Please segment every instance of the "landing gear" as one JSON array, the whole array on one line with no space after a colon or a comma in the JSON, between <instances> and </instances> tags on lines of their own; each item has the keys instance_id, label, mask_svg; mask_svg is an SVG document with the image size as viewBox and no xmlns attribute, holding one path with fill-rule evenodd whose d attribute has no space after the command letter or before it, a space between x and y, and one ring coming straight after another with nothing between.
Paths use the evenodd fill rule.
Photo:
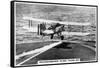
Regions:
<instances>
[{"instance_id":1,"label":"landing gear","mask_svg":"<svg viewBox=\"0 0 100 68\"><path fill-rule=\"evenodd\" d=\"M63 34L61 37L60 35L62 41L64 38Z\"/></svg>"},{"instance_id":2,"label":"landing gear","mask_svg":"<svg viewBox=\"0 0 100 68\"><path fill-rule=\"evenodd\" d=\"M53 39L54 34L51 34L50 40L51 39Z\"/></svg>"},{"instance_id":3,"label":"landing gear","mask_svg":"<svg viewBox=\"0 0 100 68\"><path fill-rule=\"evenodd\" d=\"M55 34L51 34L50 40L51 39L53 39L54 35ZM61 40L64 40L64 36L62 35L60 36ZM58 34L58 36L59 36L59 35Z\"/></svg>"}]
</instances>

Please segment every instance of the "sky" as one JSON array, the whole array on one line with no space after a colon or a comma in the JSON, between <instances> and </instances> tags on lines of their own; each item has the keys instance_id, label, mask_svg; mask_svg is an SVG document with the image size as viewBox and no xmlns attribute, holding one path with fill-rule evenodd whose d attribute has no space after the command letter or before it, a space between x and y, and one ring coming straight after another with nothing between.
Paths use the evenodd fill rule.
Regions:
<instances>
[{"instance_id":1,"label":"sky","mask_svg":"<svg viewBox=\"0 0 100 68\"><path fill-rule=\"evenodd\" d=\"M25 16L36 18L50 20L58 21L62 21L77 22L84 22L82 23L87 22L95 23L96 18L95 13L96 15L96 8L94 7L78 6L69 5L65 5L61 6L63 5L59 5L51 4L53 5L47 4L40 4L36 3L38 4L32 3L16 3L16 21L20 21L17 23L26 23L29 21L23 20L24 15ZM36 31L37 30L37 26L35 26L39 23L35 21L33 21L34 23L33 22L33 27L34 28L30 29Z\"/></svg>"}]
</instances>

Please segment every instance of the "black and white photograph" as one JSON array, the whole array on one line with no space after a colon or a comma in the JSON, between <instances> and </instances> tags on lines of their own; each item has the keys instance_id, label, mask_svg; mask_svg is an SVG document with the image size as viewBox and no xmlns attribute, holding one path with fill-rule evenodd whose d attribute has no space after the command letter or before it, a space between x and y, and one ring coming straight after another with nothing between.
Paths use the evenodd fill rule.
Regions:
<instances>
[{"instance_id":1,"label":"black and white photograph","mask_svg":"<svg viewBox=\"0 0 100 68\"><path fill-rule=\"evenodd\" d=\"M42 65L61 64L79 63L90 62L96 62L98 58L96 57L98 56L97 53L98 48L97 41L97 6L91 5L85 5L69 4L51 3L33 2L25 2L15 1L14 4L14 23L13 21L14 27L14 45L11 45L15 48L13 48L14 56L14 66L21 66Z\"/></svg>"}]
</instances>

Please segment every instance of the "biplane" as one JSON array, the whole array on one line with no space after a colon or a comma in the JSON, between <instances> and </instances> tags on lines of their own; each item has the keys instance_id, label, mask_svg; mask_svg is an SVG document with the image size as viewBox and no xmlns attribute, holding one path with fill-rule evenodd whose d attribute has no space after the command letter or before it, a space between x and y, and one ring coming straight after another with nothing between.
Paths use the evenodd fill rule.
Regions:
<instances>
[{"instance_id":1,"label":"biplane","mask_svg":"<svg viewBox=\"0 0 100 68\"><path fill-rule=\"evenodd\" d=\"M69 32L64 30L66 29L64 29L66 25L68 26L72 25L81 26L83 30L84 26L87 26L91 24L89 22L81 23L83 22L79 23L81 22L76 23L78 22L73 22L59 21L48 20L42 19L38 19L30 17L23 17L24 20L28 20L29 22L29 27L31 27L31 25L33 22L31 21L37 21L39 23L37 27L38 27L38 35L46 36L49 35L52 40L55 34L61 38L61 40L63 40L65 36L70 36L74 35L83 36L90 34L89 32ZM47 28L46 29L46 24L51 24L51 26Z\"/></svg>"},{"instance_id":2,"label":"biplane","mask_svg":"<svg viewBox=\"0 0 100 68\"><path fill-rule=\"evenodd\" d=\"M25 60L17 65L20 65L24 63L32 58L33 58L46 51L54 47L59 48L58 44L59 45L63 43L62 47L64 48L71 49L72 49L72 46L68 46L67 44L74 43L82 43L84 42L74 41L68 41L64 40L65 35L66 36L70 36L71 34L71 36L76 35L81 36L85 36L91 34L88 32L69 32L64 29L66 26L67 25L71 25L82 26L82 28L85 26L92 25L88 22L84 23L70 22L55 21L50 20L38 19L30 17L23 17L24 20L28 20L29 22L29 28L33 27L32 26L32 23L35 23L31 21L37 21L38 23L37 28L38 26L38 35L40 35L44 36L48 35L52 38L50 39L53 39L53 37L55 34L61 38L61 41L56 42L47 46L42 47L38 49L28 52L26 52L16 56L16 59L21 59L19 58L27 55L34 54L34 55L26 60ZM51 24L50 27L46 28L45 25L46 27L46 23L49 24ZM65 45L66 43L66 47Z\"/></svg>"}]
</instances>

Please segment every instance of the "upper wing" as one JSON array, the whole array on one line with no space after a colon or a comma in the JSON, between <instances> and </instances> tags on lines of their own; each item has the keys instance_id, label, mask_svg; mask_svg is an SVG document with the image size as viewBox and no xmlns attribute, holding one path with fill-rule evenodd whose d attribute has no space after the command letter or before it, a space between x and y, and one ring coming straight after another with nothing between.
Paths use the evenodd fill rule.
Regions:
<instances>
[{"instance_id":1,"label":"upper wing","mask_svg":"<svg viewBox=\"0 0 100 68\"><path fill-rule=\"evenodd\" d=\"M86 22L84 23L80 22L80 23L75 22L71 22L63 21L65 22L59 21L48 20L42 19L38 19L30 17L23 17L23 19L28 20L39 21L39 23L45 22L46 23L58 23L68 25L81 25L85 26L90 25L90 22Z\"/></svg>"}]
</instances>

